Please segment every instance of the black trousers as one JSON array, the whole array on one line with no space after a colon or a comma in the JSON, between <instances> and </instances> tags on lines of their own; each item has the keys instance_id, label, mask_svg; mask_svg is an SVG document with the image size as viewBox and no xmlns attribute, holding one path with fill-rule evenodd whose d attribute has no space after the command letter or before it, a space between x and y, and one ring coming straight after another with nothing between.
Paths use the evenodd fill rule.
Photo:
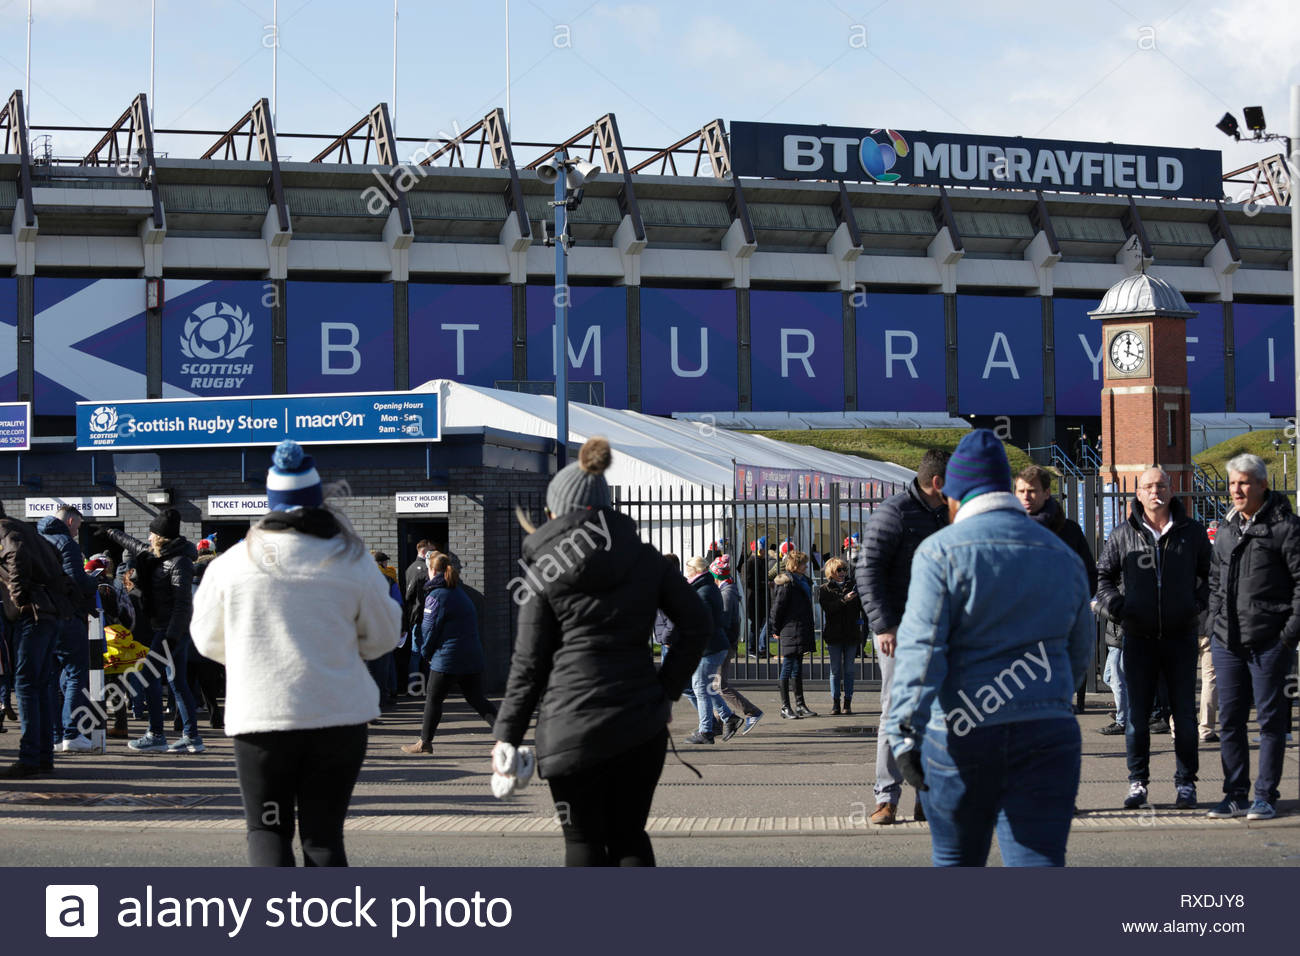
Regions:
<instances>
[{"instance_id":1,"label":"black trousers","mask_svg":"<svg viewBox=\"0 0 1300 956\"><path fill-rule=\"evenodd\" d=\"M296 813L305 866L347 866L343 837L344 820L366 751L367 727L363 724L306 730L278 731L237 735L232 740L246 819L249 862L251 866L296 866L292 847Z\"/></svg>"},{"instance_id":2,"label":"black trousers","mask_svg":"<svg viewBox=\"0 0 1300 956\"><path fill-rule=\"evenodd\" d=\"M492 726L496 720L497 708L487 699L482 690L482 674L449 674L430 669L426 685L426 698L421 737L424 742L431 742L442 717L443 703L453 687L458 686L465 700Z\"/></svg>"},{"instance_id":3,"label":"black trousers","mask_svg":"<svg viewBox=\"0 0 1300 956\"><path fill-rule=\"evenodd\" d=\"M667 743L666 727L648 741L597 765L570 775L550 777L549 784L566 844L565 866L655 866L655 857L645 826L664 763Z\"/></svg>"}]
</instances>

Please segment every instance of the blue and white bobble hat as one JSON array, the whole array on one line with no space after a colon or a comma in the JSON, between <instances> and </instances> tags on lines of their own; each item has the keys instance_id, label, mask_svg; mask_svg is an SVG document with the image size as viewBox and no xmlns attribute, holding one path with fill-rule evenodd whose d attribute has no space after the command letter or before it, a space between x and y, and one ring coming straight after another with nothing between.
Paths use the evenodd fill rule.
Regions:
<instances>
[{"instance_id":1,"label":"blue and white bobble hat","mask_svg":"<svg viewBox=\"0 0 1300 956\"><path fill-rule=\"evenodd\" d=\"M305 454L301 446L293 440L286 439L276 448L267 477L268 507L273 511L286 511L302 507L321 507L323 503L323 492L321 480L312 457Z\"/></svg>"}]
</instances>

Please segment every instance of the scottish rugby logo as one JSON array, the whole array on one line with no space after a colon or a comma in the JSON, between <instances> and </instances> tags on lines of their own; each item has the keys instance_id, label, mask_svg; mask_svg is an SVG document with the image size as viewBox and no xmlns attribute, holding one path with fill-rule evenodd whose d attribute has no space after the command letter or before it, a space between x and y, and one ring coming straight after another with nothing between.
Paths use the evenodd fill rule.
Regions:
<instances>
[{"instance_id":1,"label":"scottish rugby logo","mask_svg":"<svg viewBox=\"0 0 1300 956\"><path fill-rule=\"evenodd\" d=\"M196 308L186 320L180 342L182 354L188 359L204 361L244 358L252 346L253 326L252 318L238 306L225 303L209 302Z\"/></svg>"},{"instance_id":2,"label":"scottish rugby logo","mask_svg":"<svg viewBox=\"0 0 1300 956\"><path fill-rule=\"evenodd\" d=\"M115 434L118 423L118 414L115 406L106 406L96 407L90 415L89 426L93 437L99 437Z\"/></svg>"}]
</instances>

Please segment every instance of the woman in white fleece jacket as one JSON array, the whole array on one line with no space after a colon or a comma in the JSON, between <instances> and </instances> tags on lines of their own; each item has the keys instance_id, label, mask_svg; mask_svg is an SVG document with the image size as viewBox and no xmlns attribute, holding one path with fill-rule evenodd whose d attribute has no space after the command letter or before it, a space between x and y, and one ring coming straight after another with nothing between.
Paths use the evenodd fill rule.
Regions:
<instances>
[{"instance_id":1,"label":"woman in white fleece jacket","mask_svg":"<svg viewBox=\"0 0 1300 956\"><path fill-rule=\"evenodd\" d=\"M232 737L246 817L249 861L254 866L292 866L295 811L306 866L346 866L342 826L366 750L367 722L379 716L379 692L364 663L395 648L401 630L400 607L390 598L388 583L344 515L324 505L322 486L313 462L294 441L284 441L276 450L267 483L271 512L254 525L246 540L212 561L195 596L191 633L200 654L227 666L226 734Z\"/></svg>"}]
</instances>

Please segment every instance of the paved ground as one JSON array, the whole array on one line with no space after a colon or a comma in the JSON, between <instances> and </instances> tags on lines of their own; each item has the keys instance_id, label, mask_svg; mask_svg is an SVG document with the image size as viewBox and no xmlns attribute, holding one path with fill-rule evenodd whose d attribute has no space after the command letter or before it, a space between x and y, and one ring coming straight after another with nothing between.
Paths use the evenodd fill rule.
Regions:
<instances>
[{"instance_id":1,"label":"paved ground","mask_svg":"<svg viewBox=\"0 0 1300 956\"><path fill-rule=\"evenodd\" d=\"M913 796L905 793L902 824L880 829L864 822L873 807L875 695L859 695L860 716L780 721L774 690L758 687L751 696L769 715L751 735L709 747L677 746L704 776L699 780L670 753L649 825L660 862L669 865L926 865L929 859L928 827L910 821ZM130 754L119 740L107 755L58 755L56 778L0 784L0 858L10 865L239 865L243 859L243 826L229 740L211 736L208 755L179 757ZM409 700L372 729L370 752L349 814L349 853L355 863L374 865L553 865L561 860L561 843L544 783L507 802L494 800L487 788L489 737L486 726L462 705L450 705L432 756L408 757L396 748L416 737L419 705ZM1172 811L1173 748L1169 736L1153 738L1154 809L1133 812L1117 809L1127 790L1122 738L1099 736L1106 696L1096 695L1082 719L1085 761L1069 858L1074 865L1300 865L1300 805L1296 747L1288 748L1282 818L1265 823L1208 820L1202 811ZM1202 746L1201 795L1204 804L1218 800L1222 779L1216 746ZM673 722L678 740L693 728L693 711L683 702ZM18 734L0 735L0 760L13 760Z\"/></svg>"}]
</instances>

